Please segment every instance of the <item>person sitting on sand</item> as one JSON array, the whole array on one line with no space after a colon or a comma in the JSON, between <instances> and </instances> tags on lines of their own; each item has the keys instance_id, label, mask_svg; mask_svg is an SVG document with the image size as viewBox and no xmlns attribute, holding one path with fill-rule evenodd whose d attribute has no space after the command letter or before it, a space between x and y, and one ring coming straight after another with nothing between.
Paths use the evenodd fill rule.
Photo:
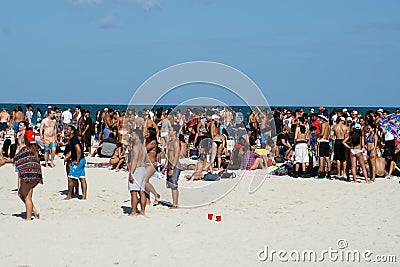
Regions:
<instances>
[{"instance_id":1,"label":"person sitting on sand","mask_svg":"<svg viewBox=\"0 0 400 267\"><path fill-rule=\"evenodd\" d=\"M121 143L117 143L116 149L115 149L113 154L109 162L109 163L113 170L114 169L116 170L114 171L119 171L121 168L125 163L125 156L123 152L122 144Z\"/></svg>"},{"instance_id":2,"label":"person sitting on sand","mask_svg":"<svg viewBox=\"0 0 400 267\"><path fill-rule=\"evenodd\" d=\"M203 179L205 174L209 172L212 173L213 171L213 169L211 164L208 160L207 162L207 154L208 154L205 148L200 147L199 149L200 155L199 159L198 159L194 173L193 173L190 175L186 175L185 178L186 180L191 181L199 180Z\"/></svg>"},{"instance_id":3,"label":"person sitting on sand","mask_svg":"<svg viewBox=\"0 0 400 267\"><path fill-rule=\"evenodd\" d=\"M108 138L101 141L98 148L93 152L92 157L95 157L96 154L98 154L100 158L101 157L107 158L111 158L114 153L114 152L117 147L118 142L119 141L115 140L115 137L113 133L109 133L109 134Z\"/></svg>"},{"instance_id":4,"label":"person sitting on sand","mask_svg":"<svg viewBox=\"0 0 400 267\"><path fill-rule=\"evenodd\" d=\"M262 159L261 156L254 152L254 147L250 147L249 144L245 144L244 152L241 159L241 169L244 170L255 170L260 168L262 169L264 168L264 164Z\"/></svg>"}]
</instances>

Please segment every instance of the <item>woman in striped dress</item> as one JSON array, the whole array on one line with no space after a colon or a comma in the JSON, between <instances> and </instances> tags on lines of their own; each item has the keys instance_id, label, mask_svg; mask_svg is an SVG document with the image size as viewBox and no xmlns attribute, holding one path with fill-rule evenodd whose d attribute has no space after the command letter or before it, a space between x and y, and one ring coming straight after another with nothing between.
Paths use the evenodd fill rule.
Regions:
<instances>
[{"instance_id":1,"label":"woman in striped dress","mask_svg":"<svg viewBox=\"0 0 400 267\"><path fill-rule=\"evenodd\" d=\"M39 183L43 184L42 173L37 149L29 143L27 138L24 136L20 136L18 139L18 149L14 159L15 166L18 171L19 187L18 193L21 200L25 203L26 211L26 220L31 220L33 211L35 218L39 219L39 213L36 209L34 205L32 200L33 190Z\"/></svg>"}]
</instances>

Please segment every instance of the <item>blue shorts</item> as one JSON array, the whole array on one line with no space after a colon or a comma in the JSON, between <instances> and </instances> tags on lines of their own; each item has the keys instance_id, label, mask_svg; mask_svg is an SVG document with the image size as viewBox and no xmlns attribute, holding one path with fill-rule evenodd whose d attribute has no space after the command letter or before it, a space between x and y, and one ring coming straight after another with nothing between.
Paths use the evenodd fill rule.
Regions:
<instances>
[{"instance_id":1,"label":"blue shorts","mask_svg":"<svg viewBox=\"0 0 400 267\"><path fill-rule=\"evenodd\" d=\"M85 178L85 171L86 159L84 158L82 159L81 159L79 163L75 166L73 161L68 176L70 178L76 179Z\"/></svg>"},{"instance_id":2,"label":"blue shorts","mask_svg":"<svg viewBox=\"0 0 400 267\"><path fill-rule=\"evenodd\" d=\"M56 149L56 142L51 142L49 146L44 146L44 150L47 151L51 150L52 148Z\"/></svg>"},{"instance_id":3,"label":"blue shorts","mask_svg":"<svg viewBox=\"0 0 400 267\"><path fill-rule=\"evenodd\" d=\"M14 132L16 133L20 132L19 131L18 127L19 129L19 123L21 122L15 122L14 125Z\"/></svg>"},{"instance_id":4,"label":"blue shorts","mask_svg":"<svg viewBox=\"0 0 400 267\"><path fill-rule=\"evenodd\" d=\"M108 138L110 134L111 132L112 134L112 130L111 130L107 128L104 129L104 134L103 138L105 139L109 139Z\"/></svg>"}]
</instances>

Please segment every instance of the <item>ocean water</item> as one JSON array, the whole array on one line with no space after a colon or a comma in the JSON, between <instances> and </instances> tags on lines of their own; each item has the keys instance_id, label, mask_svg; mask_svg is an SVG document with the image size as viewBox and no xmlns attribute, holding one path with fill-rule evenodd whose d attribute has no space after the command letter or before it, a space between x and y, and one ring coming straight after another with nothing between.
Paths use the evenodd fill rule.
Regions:
<instances>
[{"instance_id":1,"label":"ocean water","mask_svg":"<svg viewBox=\"0 0 400 267\"><path fill-rule=\"evenodd\" d=\"M95 104L53 104L32 104L34 113L34 123L36 120L36 109L39 108L42 110L42 118L49 105L53 107L57 107L62 110L65 110L70 107L72 114L75 110L75 106L80 105L82 109L89 110L92 118L94 119L98 110L102 110L106 107L122 112L126 111L128 105L117 105L109 104L111 105L103 104L99 105ZM6 107L10 112L20 106L23 108L24 112L26 111L26 104L20 103L1 103L0 108ZM374 111L380 107L350 107L348 106L346 107L349 111L353 110L357 110L359 113L364 115L369 109ZM241 107L246 121L251 109L250 107L246 106L232 106L233 110L237 111L237 108ZM313 107L317 113L319 107L315 106L303 106L304 111L307 112ZM326 109L330 112L334 109L342 109L346 106L328 107L327 105ZM278 107L284 108L288 108L293 111L301 107L297 106L280 106ZM383 109L388 110L390 114L395 111L396 107L382 107ZM151 108L149 107L141 106L137 105L139 106L135 106L136 111L144 110L142 108ZM175 108L175 106L169 105L162 105L165 110L169 108ZM179 107L183 113L186 107ZM277 108L278 106L274 106L270 106L270 108ZM155 109L161 106L156 106L152 107Z\"/></svg>"}]
</instances>

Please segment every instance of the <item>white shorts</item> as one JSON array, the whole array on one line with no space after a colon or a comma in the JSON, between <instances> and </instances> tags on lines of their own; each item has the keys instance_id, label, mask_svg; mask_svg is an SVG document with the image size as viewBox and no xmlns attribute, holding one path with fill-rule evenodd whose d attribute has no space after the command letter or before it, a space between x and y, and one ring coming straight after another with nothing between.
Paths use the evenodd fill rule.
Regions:
<instances>
[{"instance_id":1,"label":"white shorts","mask_svg":"<svg viewBox=\"0 0 400 267\"><path fill-rule=\"evenodd\" d=\"M130 183L129 180L129 172L128 175L128 190L131 191L138 191L145 190L146 168L145 170L145 167L137 167L133 175L134 180L133 183Z\"/></svg>"},{"instance_id":2,"label":"white shorts","mask_svg":"<svg viewBox=\"0 0 400 267\"><path fill-rule=\"evenodd\" d=\"M305 163L309 162L308 147L309 146L305 143L299 143L301 144L296 144L295 149L295 162L298 163Z\"/></svg>"},{"instance_id":3,"label":"white shorts","mask_svg":"<svg viewBox=\"0 0 400 267\"><path fill-rule=\"evenodd\" d=\"M168 132L161 132L161 136L162 138L167 136L168 134Z\"/></svg>"}]
</instances>

